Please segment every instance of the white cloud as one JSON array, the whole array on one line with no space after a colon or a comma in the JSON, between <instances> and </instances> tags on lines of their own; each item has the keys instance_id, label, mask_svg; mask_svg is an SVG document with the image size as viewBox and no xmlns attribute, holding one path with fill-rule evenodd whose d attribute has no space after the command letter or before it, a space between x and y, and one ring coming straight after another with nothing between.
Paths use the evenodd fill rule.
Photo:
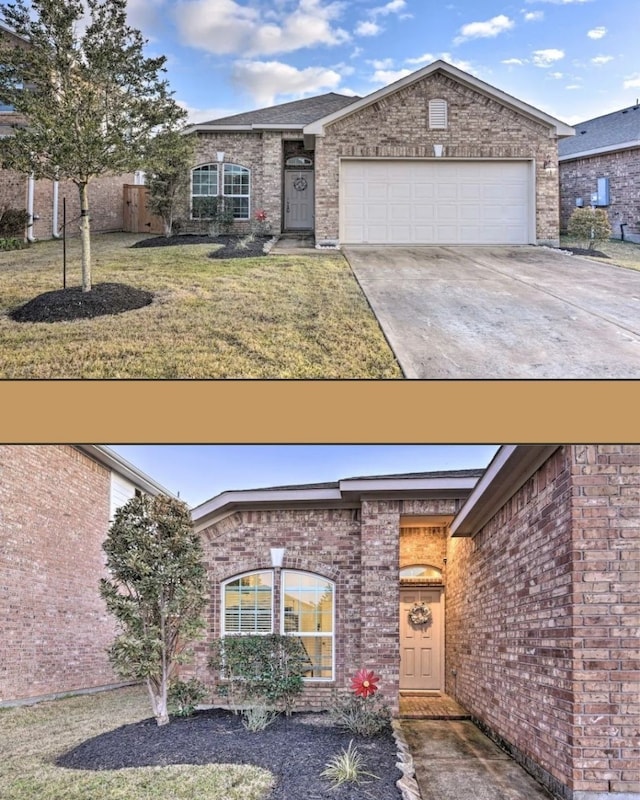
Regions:
<instances>
[{"instance_id":1,"label":"white cloud","mask_svg":"<svg viewBox=\"0 0 640 800\"><path fill-rule=\"evenodd\" d=\"M608 63L614 59L614 57L609 55L601 55L595 57L591 59L591 63L597 66L601 66Z\"/></svg>"},{"instance_id":2,"label":"white cloud","mask_svg":"<svg viewBox=\"0 0 640 800\"><path fill-rule=\"evenodd\" d=\"M233 65L232 76L233 83L240 89L250 94L256 103L261 106L273 105L277 95L293 96L297 98L319 92L336 90L341 80L340 74L334 70L320 67L310 67L301 69L276 61L238 61Z\"/></svg>"},{"instance_id":3,"label":"white cloud","mask_svg":"<svg viewBox=\"0 0 640 800\"><path fill-rule=\"evenodd\" d=\"M550 66L555 62L564 58L565 54L562 50L550 48L550 49L537 50L533 52L533 62L536 66L545 68Z\"/></svg>"},{"instance_id":4,"label":"white cloud","mask_svg":"<svg viewBox=\"0 0 640 800\"><path fill-rule=\"evenodd\" d=\"M525 65L528 61L518 58L511 58L504 60L500 63L510 66L520 66Z\"/></svg>"},{"instance_id":5,"label":"white cloud","mask_svg":"<svg viewBox=\"0 0 640 800\"><path fill-rule=\"evenodd\" d=\"M416 58L411 58L405 59L405 63L413 65L421 65L429 63L435 60L435 56L430 53L426 53Z\"/></svg>"},{"instance_id":6,"label":"white cloud","mask_svg":"<svg viewBox=\"0 0 640 800\"><path fill-rule=\"evenodd\" d=\"M524 12L524 20L527 22L540 21L544 19L544 11L536 11L534 12Z\"/></svg>"},{"instance_id":7,"label":"white cloud","mask_svg":"<svg viewBox=\"0 0 640 800\"><path fill-rule=\"evenodd\" d=\"M371 21L360 21L357 25L355 29L356 35L363 36L374 36L379 34L382 32L383 28L375 22Z\"/></svg>"},{"instance_id":8,"label":"white cloud","mask_svg":"<svg viewBox=\"0 0 640 800\"><path fill-rule=\"evenodd\" d=\"M395 62L393 58L386 58L384 59L378 59L372 60L367 62L377 70L384 70L393 68Z\"/></svg>"},{"instance_id":9,"label":"white cloud","mask_svg":"<svg viewBox=\"0 0 640 800\"><path fill-rule=\"evenodd\" d=\"M442 52L439 57L440 58L449 64L461 70L474 75L478 75L478 70L475 69L469 61L454 58L452 54L448 52Z\"/></svg>"},{"instance_id":10,"label":"white cloud","mask_svg":"<svg viewBox=\"0 0 640 800\"><path fill-rule=\"evenodd\" d=\"M562 79L565 75L561 72L551 72L550 74L549 72L549 77L554 78L552 79L558 80Z\"/></svg>"},{"instance_id":11,"label":"white cloud","mask_svg":"<svg viewBox=\"0 0 640 800\"><path fill-rule=\"evenodd\" d=\"M385 86L395 82L408 75L411 74L411 70L402 69L398 70L376 70L370 79L372 83L376 83Z\"/></svg>"},{"instance_id":12,"label":"white cloud","mask_svg":"<svg viewBox=\"0 0 640 800\"><path fill-rule=\"evenodd\" d=\"M635 88L640 88L640 73L636 73L629 76L624 80L624 89Z\"/></svg>"},{"instance_id":13,"label":"white cloud","mask_svg":"<svg viewBox=\"0 0 640 800\"><path fill-rule=\"evenodd\" d=\"M398 13L402 11L406 8L406 0L392 0L385 5L371 9L371 13L374 18L378 16L386 16L392 13Z\"/></svg>"},{"instance_id":14,"label":"white cloud","mask_svg":"<svg viewBox=\"0 0 640 800\"><path fill-rule=\"evenodd\" d=\"M579 90L583 88L582 85L578 84L570 84L565 87L566 90Z\"/></svg>"},{"instance_id":15,"label":"white cloud","mask_svg":"<svg viewBox=\"0 0 640 800\"><path fill-rule=\"evenodd\" d=\"M587 37L594 40L598 40L603 38L607 33L607 28L603 26L599 26L592 29L587 32Z\"/></svg>"},{"instance_id":16,"label":"white cloud","mask_svg":"<svg viewBox=\"0 0 640 800\"><path fill-rule=\"evenodd\" d=\"M244 108L238 109L234 109L215 107L204 109L193 108L186 103L178 100L177 104L187 112L188 116L187 120L188 124L195 124L214 120L229 116L247 110Z\"/></svg>"},{"instance_id":17,"label":"white cloud","mask_svg":"<svg viewBox=\"0 0 640 800\"><path fill-rule=\"evenodd\" d=\"M463 25L460 29L460 35L454 39L454 44L459 44L470 39L481 38L493 38L504 32L513 28L515 24L513 20L504 15L498 15L486 21L480 22L474 22Z\"/></svg>"},{"instance_id":18,"label":"white cloud","mask_svg":"<svg viewBox=\"0 0 640 800\"><path fill-rule=\"evenodd\" d=\"M592 2L592 0L526 0L527 3L544 2L560 5L579 4L588 2Z\"/></svg>"},{"instance_id":19,"label":"white cloud","mask_svg":"<svg viewBox=\"0 0 640 800\"><path fill-rule=\"evenodd\" d=\"M247 57L293 51L319 45L335 45L350 40L349 33L331 24L341 15L343 3L321 0L297 0L297 7L290 13L262 14L258 8L243 6L233 0L182 0L176 6L175 17L183 42L189 45L216 54L241 54Z\"/></svg>"}]
</instances>

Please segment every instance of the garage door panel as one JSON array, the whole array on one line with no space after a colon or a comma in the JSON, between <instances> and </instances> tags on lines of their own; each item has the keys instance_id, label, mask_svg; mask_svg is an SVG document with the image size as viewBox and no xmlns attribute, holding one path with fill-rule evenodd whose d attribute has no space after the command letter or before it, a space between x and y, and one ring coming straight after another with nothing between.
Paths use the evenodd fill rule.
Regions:
<instances>
[{"instance_id":1,"label":"garage door panel","mask_svg":"<svg viewBox=\"0 0 640 800\"><path fill-rule=\"evenodd\" d=\"M399 160L354 161L344 160L341 166L341 238L344 243L436 244L524 244L529 242L530 204L529 162L423 161Z\"/></svg>"}]
</instances>

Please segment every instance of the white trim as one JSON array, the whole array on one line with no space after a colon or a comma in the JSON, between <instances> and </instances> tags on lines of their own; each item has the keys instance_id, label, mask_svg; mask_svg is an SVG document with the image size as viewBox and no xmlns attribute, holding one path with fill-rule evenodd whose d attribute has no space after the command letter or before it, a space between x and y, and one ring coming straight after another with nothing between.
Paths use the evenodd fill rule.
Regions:
<instances>
[{"instance_id":1,"label":"white trim","mask_svg":"<svg viewBox=\"0 0 640 800\"><path fill-rule=\"evenodd\" d=\"M503 445L487 468L484 474L452 522L450 528L451 536L474 536L522 486L541 465L558 449L559 445Z\"/></svg>"},{"instance_id":2,"label":"white trim","mask_svg":"<svg viewBox=\"0 0 640 800\"><path fill-rule=\"evenodd\" d=\"M238 125L224 124L219 125L203 123L204 124L195 124L182 131L183 135L187 135L196 132L258 132L263 130L268 131L304 131L304 124L299 123L293 124L255 123Z\"/></svg>"},{"instance_id":3,"label":"white trim","mask_svg":"<svg viewBox=\"0 0 640 800\"><path fill-rule=\"evenodd\" d=\"M559 162L563 162L573 160L578 160L582 158L590 157L596 155L611 153L624 150L634 149L640 147L640 139L627 142L619 143L598 148L576 152L562 156L561 154L559 157Z\"/></svg>"},{"instance_id":4,"label":"white trim","mask_svg":"<svg viewBox=\"0 0 640 800\"><path fill-rule=\"evenodd\" d=\"M441 71L458 81L537 121L547 124L556 136L563 137L576 135L574 128L535 108L507 94L463 71L441 60L437 60L409 75L355 102L304 127L304 133L325 136L325 126L359 111L387 96L428 76L437 71Z\"/></svg>"},{"instance_id":5,"label":"white trim","mask_svg":"<svg viewBox=\"0 0 640 800\"><path fill-rule=\"evenodd\" d=\"M94 445L76 445L76 448L113 471L123 476L148 494L154 496L162 494L177 499L176 495L150 477L106 446Z\"/></svg>"},{"instance_id":6,"label":"white trim","mask_svg":"<svg viewBox=\"0 0 640 800\"><path fill-rule=\"evenodd\" d=\"M384 478L376 479L347 479L340 482L340 492L388 492L437 491L441 489L449 490L454 489L473 489L479 479L470 477L452 478L403 478L392 480Z\"/></svg>"},{"instance_id":7,"label":"white trim","mask_svg":"<svg viewBox=\"0 0 640 800\"><path fill-rule=\"evenodd\" d=\"M284 636L297 636L301 638L305 636L316 638L326 637L331 639L332 662L331 667L331 677L327 678L317 677L303 678L303 683L329 683L335 681L336 668L335 667L336 645L336 583L332 580L312 571L296 569L282 569L280 577L280 634ZM330 635L325 632L318 632L294 631L286 632L284 628L284 623L285 617L284 608L285 590L284 592L285 578L285 574L294 574L310 576L324 582L329 583L332 587L332 630Z\"/></svg>"}]
</instances>

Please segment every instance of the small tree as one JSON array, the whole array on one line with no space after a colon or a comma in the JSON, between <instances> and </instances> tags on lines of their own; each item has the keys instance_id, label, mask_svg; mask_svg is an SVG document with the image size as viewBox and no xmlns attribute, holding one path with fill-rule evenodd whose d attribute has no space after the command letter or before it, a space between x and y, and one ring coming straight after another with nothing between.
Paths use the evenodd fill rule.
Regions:
<instances>
[{"instance_id":1,"label":"small tree","mask_svg":"<svg viewBox=\"0 0 640 800\"><path fill-rule=\"evenodd\" d=\"M568 223L567 230L568 235L583 244L585 249L592 250L596 242L601 241L605 241L610 238L612 231L607 214L603 209L580 208L576 208L571 215Z\"/></svg>"},{"instance_id":2,"label":"small tree","mask_svg":"<svg viewBox=\"0 0 640 800\"><path fill-rule=\"evenodd\" d=\"M102 579L100 589L109 611L116 616L119 626L119 633L109 651L112 663L121 676L146 680L154 715L159 726L169 723L167 706L169 686L177 665L187 656L187 644L200 634L204 626L201 614L205 604L205 573L200 540L193 528L188 507L182 502L165 496L151 497L143 496L132 499L117 511L103 547L107 555L107 566L111 573L110 580Z\"/></svg>"},{"instance_id":3,"label":"small tree","mask_svg":"<svg viewBox=\"0 0 640 800\"><path fill-rule=\"evenodd\" d=\"M0 20L27 42L24 46L0 42L0 99L10 104L27 119L27 124L0 142L0 159L4 166L35 177L53 180L69 179L78 187L80 202L80 227L82 250L82 289L91 290L90 222L88 188L91 181L101 175L131 172L139 168L151 139L160 129L174 127L187 115L171 97L167 82L160 78L166 58L145 58L143 51L145 43L139 31L126 24L126 0L16 0L0 8Z\"/></svg>"},{"instance_id":4,"label":"small tree","mask_svg":"<svg viewBox=\"0 0 640 800\"><path fill-rule=\"evenodd\" d=\"M195 138L184 134L179 130L168 130L160 133L151 142L145 162L145 169L147 173L147 186L149 193L148 205L151 212L162 217L165 236L172 236L176 205L186 194L189 184L189 171L193 164Z\"/></svg>"}]
</instances>

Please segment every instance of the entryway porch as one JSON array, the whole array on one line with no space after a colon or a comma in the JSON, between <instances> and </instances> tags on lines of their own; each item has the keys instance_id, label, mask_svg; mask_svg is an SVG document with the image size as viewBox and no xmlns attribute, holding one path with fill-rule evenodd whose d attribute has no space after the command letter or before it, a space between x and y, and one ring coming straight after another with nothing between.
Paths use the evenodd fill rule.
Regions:
<instances>
[{"instance_id":1,"label":"entryway porch","mask_svg":"<svg viewBox=\"0 0 640 800\"><path fill-rule=\"evenodd\" d=\"M451 697L443 693L421 693L401 692L399 703L399 719L451 720L465 720L470 719L470 714Z\"/></svg>"}]
</instances>

